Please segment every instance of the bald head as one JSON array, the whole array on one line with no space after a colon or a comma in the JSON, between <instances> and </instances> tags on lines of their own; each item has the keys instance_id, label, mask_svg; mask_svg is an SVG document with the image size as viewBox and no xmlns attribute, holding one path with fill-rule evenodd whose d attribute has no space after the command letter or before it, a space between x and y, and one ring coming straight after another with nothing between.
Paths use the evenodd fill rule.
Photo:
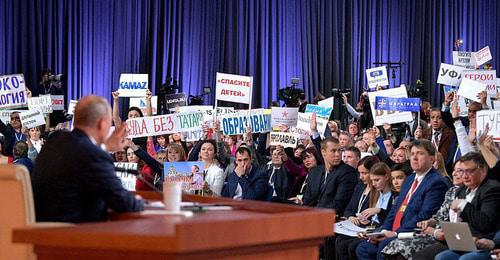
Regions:
<instances>
[{"instance_id":1,"label":"bald head","mask_svg":"<svg viewBox=\"0 0 500 260\"><path fill-rule=\"evenodd\" d=\"M97 96L92 95L90 96L86 96L79 101L76 106L74 116L74 127L93 127L102 119L106 119L111 117L111 109L108 103L104 98Z\"/></svg>"}]
</instances>

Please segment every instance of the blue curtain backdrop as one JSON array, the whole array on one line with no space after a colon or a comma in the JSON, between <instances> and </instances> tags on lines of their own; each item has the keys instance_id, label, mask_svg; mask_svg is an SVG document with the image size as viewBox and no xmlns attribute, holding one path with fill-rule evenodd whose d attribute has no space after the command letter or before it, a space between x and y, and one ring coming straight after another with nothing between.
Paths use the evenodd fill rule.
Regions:
<instances>
[{"instance_id":1,"label":"blue curtain backdrop","mask_svg":"<svg viewBox=\"0 0 500 260\"><path fill-rule=\"evenodd\" d=\"M24 73L28 83L36 94L41 68L50 68L55 72L67 75L67 94L69 99L76 99L84 95L95 94L111 98L111 91L117 88L120 73L149 73L151 86L157 86L170 77L178 80L184 92L194 95L201 94L203 86L215 86L215 72L222 72L254 76L254 107L267 106L277 98L278 89L290 84L290 78L297 77L301 79L299 87L304 89L309 98L320 92L329 97L332 88L353 88L352 102L356 101L366 82L364 71L377 61L404 61L399 79L399 69L390 84L412 84L420 78L429 90L428 97L435 106L440 102L442 93L435 83L440 62L452 63L453 40L460 38L464 40L462 50L477 50L488 44L493 54L494 69L499 58L500 28L497 24L500 5L496 0L316 0L181 0L175 1L147 0L43 0L0 0L0 74ZM206 103L213 104L212 96L207 98Z\"/></svg>"}]
</instances>

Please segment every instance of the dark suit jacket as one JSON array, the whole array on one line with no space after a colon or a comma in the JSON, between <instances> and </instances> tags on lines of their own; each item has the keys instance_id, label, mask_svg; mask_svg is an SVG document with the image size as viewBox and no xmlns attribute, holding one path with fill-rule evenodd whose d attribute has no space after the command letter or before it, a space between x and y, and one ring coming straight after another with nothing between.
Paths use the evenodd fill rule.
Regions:
<instances>
[{"instance_id":1,"label":"dark suit jacket","mask_svg":"<svg viewBox=\"0 0 500 260\"><path fill-rule=\"evenodd\" d=\"M439 151L442 155L446 164L446 168L448 172L453 172L453 166L452 168L454 156L457 148L457 143L458 145L456 134L453 130L446 126L443 126L440 140L439 145ZM427 139L431 141L433 137L432 134L432 128L429 128L423 131L423 138Z\"/></svg>"},{"instance_id":2,"label":"dark suit jacket","mask_svg":"<svg viewBox=\"0 0 500 260\"><path fill-rule=\"evenodd\" d=\"M275 172L276 173L272 176L272 180L270 180L272 172L273 172L273 167L271 166L270 168L266 170L267 179L273 182L274 182L274 190L271 186L269 189L269 193L268 200L271 200L279 202L280 201L286 201L288 198L288 193L289 188L288 186L289 182L288 173L283 165ZM273 199L273 191L277 192L276 193L276 197L275 195Z\"/></svg>"},{"instance_id":3,"label":"dark suit jacket","mask_svg":"<svg viewBox=\"0 0 500 260\"><path fill-rule=\"evenodd\" d=\"M247 175L240 177L233 171L229 174L227 178L227 182L224 186L222 192L222 196L232 198L235 196L236 190L239 182L242 189L242 199L251 200L260 200L264 201L268 199L268 189L269 191L268 177L265 172L261 170L254 166Z\"/></svg>"},{"instance_id":4,"label":"dark suit jacket","mask_svg":"<svg viewBox=\"0 0 500 260\"><path fill-rule=\"evenodd\" d=\"M317 166L310 171L306 190L303 197L303 204L309 206L335 209L338 216L342 216L351 198L351 196L358 181L358 177L355 169L342 162L338 165L333 167L332 171L328 175L325 183L322 188L320 188L325 177L325 169L324 165Z\"/></svg>"},{"instance_id":5,"label":"dark suit jacket","mask_svg":"<svg viewBox=\"0 0 500 260\"><path fill-rule=\"evenodd\" d=\"M366 188L366 185L361 182L357 182L359 183L355 186L354 192L353 192L349 203L344 212L344 217L348 217L355 216L358 211L358 206L360 202L361 197L365 188ZM361 212L369 207L370 193L368 193L361 207L360 212Z\"/></svg>"},{"instance_id":6,"label":"dark suit jacket","mask_svg":"<svg viewBox=\"0 0 500 260\"><path fill-rule=\"evenodd\" d=\"M433 167L427 174L412 196L404 212L399 228L396 232L404 232L413 231L417 222L431 218L437 211L439 209L445 198L445 194L449 187L449 182L436 170ZM381 229L392 230L395 216L407 194L410 190L416 176L415 172L406 178L401 188L401 191L387 218L384 222Z\"/></svg>"},{"instance_id":7,"label":"dark suit jacket","mask_svg":"<svg viewBox=\"0 0 500 260\"><path fill-rule=\"evenodd\" d=\"M71 132L60 131L51 134L37 158L32 181L37 221L88 222L107 220L107 209L110 208L118 212L137 211L143 210L143 202L134 198L128 191L124 189L119 178L115 174L112 157L93 143L85 133L76 129Z\"/></svg>"},{"instance_id":8,"label":"dark suit jacket","mask_svg":"<svg viewBox=\"0 0 500 260\"><path fill-rule=\"evenodd\" d=\"M491 239L500 228L500 183L494 180L486 179L479 186L474 197L470 203L467 203L462 213L461 211L459 218L464 222L468 222L473 236L478 237L486 237ZM466 196L467 187L462 187L457 190L457 197L464 200Z\"/></svg>"}]
</instances>

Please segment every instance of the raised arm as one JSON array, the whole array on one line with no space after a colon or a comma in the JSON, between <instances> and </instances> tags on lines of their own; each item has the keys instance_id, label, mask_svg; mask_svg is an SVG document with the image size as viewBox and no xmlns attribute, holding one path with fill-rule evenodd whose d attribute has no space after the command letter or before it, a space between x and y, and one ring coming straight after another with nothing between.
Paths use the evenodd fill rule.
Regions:
<instances>
[{"instance_id":1,"label":"raised arm","mask_svg":"<svg viewBox=\"0 0 500 260\"><path fill-rule=\"evenodd\" d=\"M117 90L116 92L112 92L113 100L113 119L115 126L117 126L121 125L122 121L119 114L119 94Z\"/></svg>"}]
</instances>

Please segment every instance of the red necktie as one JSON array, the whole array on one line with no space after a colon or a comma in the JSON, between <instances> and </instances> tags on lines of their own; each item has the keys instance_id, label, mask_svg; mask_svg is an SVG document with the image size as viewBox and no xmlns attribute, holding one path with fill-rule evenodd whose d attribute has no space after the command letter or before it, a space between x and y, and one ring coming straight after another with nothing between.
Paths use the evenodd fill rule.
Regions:
<instances>
[{"instance_id":1,"label":"red necktie","mask_svg":"<svg viewBox=\"0 0 500 260\"><path fill-rule=\"evenodd\" d=\"M410 190L407 194L401 205L396 214L393 224L393 231L396 231L400 226L403 215L409 200L416 189L418 185L418 180L416 176Z\"/></svg>"}]
</instances>

